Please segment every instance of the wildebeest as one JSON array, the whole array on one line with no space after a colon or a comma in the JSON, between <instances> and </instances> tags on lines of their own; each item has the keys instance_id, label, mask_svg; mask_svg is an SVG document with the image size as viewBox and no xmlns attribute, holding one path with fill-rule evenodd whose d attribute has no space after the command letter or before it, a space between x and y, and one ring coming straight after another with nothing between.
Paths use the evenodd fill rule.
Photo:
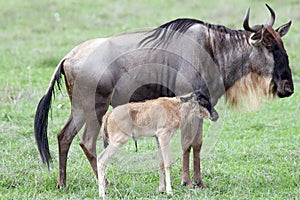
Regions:
<instances>
[{"instance_id":1,"label":"wildebeest","mask_svg":"<svg viewBox=\"0 0 300 200\"><path fill-rule=\"evenodd\" d=\"M293 82L288 57L281 38L287 33L291 25L291 21L276 29L272 27L275 20L275 12L267 5L271 15L270 21L266 24L249 26L249 8L243 23L244 30L233 30L221 25L214 25L194 19L178 19L164 24L150 31L129 33L106 38L100 38L86 41L72 49L60 62L55 70L49 86L45 94L39 102L36 112L34 124L35 136L39 152L43 162L49 165L51 160L47 136L48 115L55 84L60 82L63 74L65 83L72 107L70 116L64 127L57 136L59 145L59 163L58 188L66 186L66 167L68 151L74 137L85 123L85 128L80 144L90 163L97 177L96 148L96 141L102 122L102 117L106 112L109 105L115 106L127 103L167 96L168 97L179 96L200 89L207 95L214 106L223 94L231 106L237 106L244 97L254 99L261 94L267 96L288 97L294 93ZM189 186L193 185L189 173L189 155L192 147L194 159L194 183L200 187L205 187L200 174L200 151L202 144L202 120L194 120L193 125L181 127L183 153L182 184ZM188 141L184 136L193 134L193 141Z\"/></svg>"},{"instance_id":2,"label":"wildebeest","mask_svg":"<svg viewBox=\"0 0 300 200\"><path fill-rule=\"evenodd\" d=\"M144 102L138 102L121 105L106 113L103 118L103 130L102 135L105 149L99 154L97 158L99 193L101 197L105 197L105 186L107 183L105 179L105 168L111 157L129 140L133 138L137 139L141 137L156 137L158 146L159 158L159 191L162 192L166 191L168 194L172 194L172 191L170 177L171 161L170 150L170 140L175 131L185 124L190 123L189 118L192 117L197 117L201 119L207 119L209 118L214 121L217 120L218 115L212 106L209 99L199 90L187 95L178 97L164 97ZM164 181L164 169L165 170L166 188Z\"/></svg>"}]
</instances>

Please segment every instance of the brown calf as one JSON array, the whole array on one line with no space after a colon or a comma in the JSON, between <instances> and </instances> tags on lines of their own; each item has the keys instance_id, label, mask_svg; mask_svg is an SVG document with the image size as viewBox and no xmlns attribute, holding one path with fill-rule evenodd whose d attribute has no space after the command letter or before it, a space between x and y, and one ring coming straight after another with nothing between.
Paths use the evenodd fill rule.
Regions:
<instances>
[{"instance_id":1,"label":"brown calf","mask_svg":"<svg viewBox=\"0 0 300 200\"><path fill-rule=\"evenodd\" d=\"M140 103L130 103L116 107L105 115L103 118L103 140L105 148L97 157L99 191L101 197L105 197L105 169L109 159L125 144L132 138L136 139L140 137L156 137L157 139L159 150L159 191L164 193L165 189L168 194L172 194L170 175L171 162L169 145L171 136L175 133L175 131L188 122L187 118L191 116L201 118L201 119L208 118L212 120L216 120L218 116L207 97L199 91L197 91L188 95L184 96L170 98L164 97ZM165 169L166 189L164 182L164 171Z\"/></svg>"}]
</instances>

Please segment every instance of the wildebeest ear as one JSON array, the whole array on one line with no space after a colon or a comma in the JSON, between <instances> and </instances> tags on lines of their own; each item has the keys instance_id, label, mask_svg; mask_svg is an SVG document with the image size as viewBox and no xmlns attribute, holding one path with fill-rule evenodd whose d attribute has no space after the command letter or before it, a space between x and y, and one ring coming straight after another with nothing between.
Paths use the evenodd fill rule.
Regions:
<instances>
[{"instance_id":1,"label":"wildebeest ear","mask_svg":"<svg viewBox=\"0 0 300 200\"><path fill-rule=\"evenodd\" d=\"M282 37L285 35L286 35L286 34L289 30L292 23L292 21L289 21L289 22L283 25L276 29L276 32L278 32L281 38Z\"/></svg>"},{"instance_id":2,"label":"wildebeest ear","mask_svg":"<svg viewBox=\"0 0 300 200\"><path fill-rule=\"evenodd\" d=\"M261 29L255 33L250 37L250 42L253 46L257 46L262 42L263 38L264 29L262 26L262 29Z\"/></svg>"}]
</instances>

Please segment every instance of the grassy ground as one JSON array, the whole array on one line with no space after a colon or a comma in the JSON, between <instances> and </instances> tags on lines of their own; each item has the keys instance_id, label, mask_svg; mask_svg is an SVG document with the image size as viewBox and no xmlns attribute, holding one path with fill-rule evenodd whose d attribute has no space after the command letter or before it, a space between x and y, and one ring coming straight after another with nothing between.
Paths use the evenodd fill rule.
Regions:
<instances>
[{"instance_id":1,"label":"grassy ground","mask_svg":"<svg viewBox=\"0 0 300 200\"><path fill-rule=\"evenodd\" d=\"M36 106L47 87L54 68L61 58L75 45L89 38L101 37L129 31L155 27L162 23L178 17L192 17L234 28L241 28L245 10L250 5L252 10L251 15L251 23L264 23L270 15L261 1L252 1L225 0L217 1L177 1L173 0L163 1L158 0L150 1L81 1L40 1L34 0L30 1L12 0L0 2L0 40L0 153L0 199L93 199L98 197L98 187L89 165L79 145L80 134L75 138L70 150L68 168L68 189L60 190L55 189L57 174L57 147L56 136L69 115L70 106L66 95L59 96L53 104L53 119L50 123L49 132L50 148L55 160L50 172L40 162L33 135L33 119ZM184 188L180 186L181 176L181 152L179 148L179 134L173 138L173 161L172 180L174 193L172 197L158 193L158 176L154 141L150 139L139 141L140 151L135 155L132 142L120 152L119 160L114 160L108 171L108 178L111 184L107 194L113 199L274 199L298 199L300 195L300 157L300 126L298 122L300 115L300 69L298 65L300 60L300 32L299 15L300 4L298 0L283 1L275 0L269 3L277 12L276 27L292 19L293 23L292 29L284 39L295 81L295 93L291 98L276 100L255 113L238 114L222 108L222 104L217 105L222 111L222 123L218 128L218 142L211 151L204 152L202 157L203 179L208 186L206 190ZM208 149L210 134L213 129L211 123L205 123L205 131L204 149ZM137 159L132 159L129 154Z\"/></svg>"}]
</instances>

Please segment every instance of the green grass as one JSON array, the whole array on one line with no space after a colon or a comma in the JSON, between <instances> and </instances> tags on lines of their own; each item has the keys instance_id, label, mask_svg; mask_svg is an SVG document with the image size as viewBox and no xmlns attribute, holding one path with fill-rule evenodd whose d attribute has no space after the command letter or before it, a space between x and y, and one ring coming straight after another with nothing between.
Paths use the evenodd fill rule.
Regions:
<instances>
[{"instance_id":1,"label":"green grass","mask_svg":"<svg viewBox=\"0 0 300 200\"><path fill-rule=\"evenodd\" d=\"M41 164L33 135L33 121L35 109L39 100L45 91L55 67L61 58L72 48L79 43L90 38L101 37L158 26L164 22L180 17L192 17L238 29L242 28L242 21L247 7L251 5L251 23L263 23L268 20L269 14L261 1L216 0L208 1L162 1L158 0L148 1L81 1L33 1L12 0L0 2L0 40L0 153L0 199L98 199L98 187L88 162L79 146L80 134L76 136L70 150L68 166L68 189L60 190L55 189L57 174L57 145L56 136L67 119L70 107L66 94L58 96L53 105L53 119L50 123L49 132L49 141L54 160L51 171ZM210 149L202 155L203 180L209 188L204 190L181 187L181 162L180 137L178 133L172 140L173 169L171 173L174 192L172 197L158 193L158 171L156 158L155 143L152 138L139 141L139 153L134 153L133 142L126 145L107 170L110 187L107 191L110 199L286 199L298 199L300 195L300 136L299 132L300 106L300 69L298 65L300 61L300 32L299 15L300 4L298 0L283 1L275 0L269 3L277 13L276 27L292 19L293 23L291 30L284 39L295 81L295 93L291 98L277 99L255 113L239 114L223 108L222 102L218 105L222 116L216 137L218 140L213 149L208 148L213 128L209 122L205 123L204 149ZM99 140L98 151L102 149Z\"/></svg>"}]
</instances>

